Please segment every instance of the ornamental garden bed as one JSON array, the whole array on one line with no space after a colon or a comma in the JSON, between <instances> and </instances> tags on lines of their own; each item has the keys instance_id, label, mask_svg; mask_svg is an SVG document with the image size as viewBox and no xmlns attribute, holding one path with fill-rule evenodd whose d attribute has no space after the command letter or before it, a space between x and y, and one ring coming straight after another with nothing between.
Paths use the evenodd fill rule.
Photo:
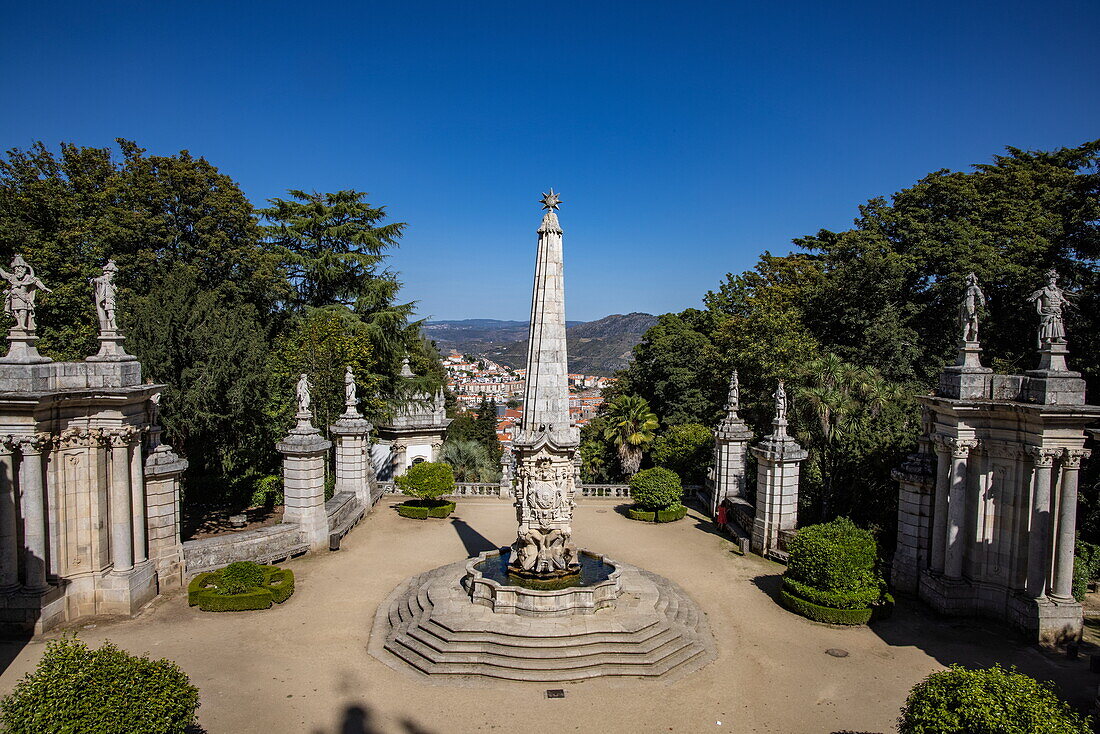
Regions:
<instances>
[{"instance_id":1,"label":"ornamental garden bed","mask_svg":"<svg viewBox=\"0 0 1100 734\"><path fill-rule=\"evenodd\" d=\"M655 467L638 472L630 479L631 495L635 505L626 509L626 515L631 519L639 521L665 523L680 520L686 515L687 509L681 504L683 489L680 477L674 472L664 467Z\"/></svg>"},{"instance_id":2,"label":"ornamental garden bed","mask_svg":"<svg viewBox=\"0 0 1100 734\"><path fill-rule=\"evenodd\" d=\"M846 518L839 518L830 522L800 529L788 544L788 567L783 577L779 602L788 610L812 620L830 624L856 626L887 617L893 612L894 600L886 591L877 567L877 544L871 532L859 528Z\"/></svg>"},{"instance_id":3,"label":"ornamental garden bed","mask_svg":"<svg viewBox=\"0 0 1100 734\"><path fill-rule=\"evenodd\" d=\"M284 602L294 593L294 577L292 571L274 566L262 565L250 562L235 562L217 571L198 574L188 585L188 606L197 606L204 611L240 611L265 609Z\"/></svg>"},{"instance_id":4,"label":"ornamental garden bed","mask_svg":"<svg viewBox=\"0 0 1100 734\"><path fill-rule=\"evenodd\" d=\"M440 500L408 500L395 506L399 516L413 519L446 518L455 510L456 503L452 501Z\"/></svg>"}]
</instances>

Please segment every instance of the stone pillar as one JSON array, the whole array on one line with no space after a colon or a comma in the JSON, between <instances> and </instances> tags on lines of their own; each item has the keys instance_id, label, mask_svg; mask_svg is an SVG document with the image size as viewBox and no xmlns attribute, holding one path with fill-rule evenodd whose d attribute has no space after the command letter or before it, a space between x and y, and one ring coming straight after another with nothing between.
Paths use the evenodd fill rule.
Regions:
<instances>
[{"instance_id":1,"label":"stone pillar","mask_svg":"<svg viewBox=\"0 0 1100 734\"><path fill-rule=\"evenodd\" d=\"M501 475L498 496L502 498L506 498L510 497L512 492L513 472L513 462L514 458L511 450L505 449L502 453L500 462L501 466ZM575 482L576 486L580 486L579 477L575 476Z\"/></svg>"},{"instance_id":2,"label":"stone pillar","mask_svg":"<svg viewBox=\"0 0 1100 734\"><path fill-rule=\"evenodd\" d=\"M48 434L17 437L21 454L19 469L19 484L22 495L22 513L24 524L24 554L25 586L29 592L42 592L49 588L46 580L47 562L47 537L45 495L45 487L43 479L42 450L48 439Z\"/></svg>"},{"instance_id":3,"label":"stone pillar","mask_svg":"<svg viewBox=\"0 0 1100 734\"><path fill-rule=\"evenodd\" d=\"M942 574L945 567L947 537L949 477L951 462L951 450L946 440L938 435L935 439L936 467L937 465L934 499L934 509L931 548L931 569L934 573Z\"/></svg>"},{"instance_id":4,"label":"stone pillar","mask_svg":"<svg viewBox=\"0 0 1100 734\"><path fill-rule=\"evenodd\" d=\"M6 436L0 439L0 592L10 591L19 587L18 566L18 557L19 553L17 524L18 520L16 486L14 479L14 462L12 437Z\"/></svg>"},{"instance_id":5,"label":"stone pillar","mask_svg":"<svg viewBox=\"0 0 1100 734\"><path fill-rule=\"evenodd\" d=\"M726 415L715 431L714 473L713 490L711 498L711 516L716 517L718 506L726 499L748 502L746 494L746 449L753 436L752 432L738 414L739 406L739 386L738 375L735 369L731 378L728 399L725 407Z\"/></svg>"},{"instance_id":6,"label":"stone pillar","mask_svg":"<svg viewBox=\"0 0 1100 734\"><path fill-rule=\"evenodd\" d=\"M156 570L159 584L162 589L182 586L184 566L182 545L180 535L180 479L189 464L173 452L169 445L160 444L149 453L144 466L144 482L146 499L148 554Z\"/></svg>"},{"instance_id":7,"label":"stone pillar","mask_svg":"<svg viewBox=\"0 0 1100 734\"><path fill-rule=\"evenodd\" d=\"M1092 453L1084 449L1067 449L1063 455L1061 488L1058 507L1058 528L1053 585L1051 599L1058 602L1073 602L1072 588L1076 533L1076 516L1078 497L1078 478L1081 461Z\"/></svg>"},{"instance_id":8,"label":"stone pillar","mask_svg":"<svg viewBox=\"0 0 1100 734\"><path fill-rule=\"evenodd\" d=\"M109 506L111 533L111 559L115 572L125 572L133 569L133 537L130 478L130 457L129 446L131 439L129 429L117 429L106 433L110 449Z\"/></svg>"},{"instance_id":9,"label":"stone pillar","mask_svg":"<svg viewBox=\"0 0 1100 734\"><path fill-rule=\"evenodd\" d=\"M932 508L931 503L934 494L935 470L935 457L927 437L921 437L918 451L909 456L903 465L891 474L899 483L898 532L897 544L891 566L890 582L897 591L914 594L918 591L920 572L928 567L930 558Z\"/></svg>"},{"instance_id":10,"label":"stone pillar","mask_svg":"<svg viewBox=\"0 0 1100 734\"><path fill-rule=\"evenodd\" d=\"M1053 461L1061 453L1061 449L1034 447L1027 447L1027 453L1032 457L1034 466L1032 478L1031 497L1031 517L1029 535L1026 587L1026 594L1033 599L1041 599L1045 596L1050 568L1050 551L1053 544L1051 516L1051 481Z\"/></svg>"},{"instance_id":11,"label":"stone pillar","mask_svg":"<svg viewBox=\"0 0 1100 734\"><path fill-rule=\"evenodd\" d=\"M948 525L944 574L947 579L961 580L965 547L964 529L966 510L966 502L968 475L968 458L971 450L977 446L977 440L953 439L949 481L950 485L948 500Z\"/></svg>"},{"instance_id":12,"label":"stone pillar","mask_svg":"<svg viewBox=\"0 0 1100 734\"><path fill-rule=\"evenodd\" d=\"M758 462L758 473L755 516L752 532L751 545L753 552L766 556L778 548L780 531L794 530L797 526L798 492L800 464L808 455L797 442L786 433L786 397L781 383L776 401L780 406L773 424L773 433L751 449Z\"/></svg>"},{"instance_id":13,"label":"stone pillar","mask_svg":"<svg viewBox=\"0 0 1100 734\"><path fill-rule=\"evenodd\" d=\"M146 502L142 462L142 447L140 439L140 434L136 434L137 439L132 443L130 461L130 478L134 564L140 564L147 560L146 513Z\"/></svg>"},{"instance_id":14,"label":"stone pillar","mask_svg":"<svg viewBox=\"0 0 1100 734\"><path fill-rule=\"evenodd\" d=\"M354 493L364 506L369 508L371 504L369 446L369 433L373 426L356 412L354 415L343 414L330 428L331 435L335 437L335 493L346 492Z\"/></svg>"},{"instance_id":15,"label":"stone pillar","mask_svg":"<svg viewBox=\"0 0 1100 734\"><path fill-rule=\"evenodd\" d=\"M328 523L325 511L324 482L324 463L326 454L332 446L311 423L311 413L299 413L297 426L277 445L277 450L283 454L283 473L285 506L283 521L298 524L303 541L309 543L312 550L327 550L329 546L328 539Z\"/></svg>"}]
</instances>

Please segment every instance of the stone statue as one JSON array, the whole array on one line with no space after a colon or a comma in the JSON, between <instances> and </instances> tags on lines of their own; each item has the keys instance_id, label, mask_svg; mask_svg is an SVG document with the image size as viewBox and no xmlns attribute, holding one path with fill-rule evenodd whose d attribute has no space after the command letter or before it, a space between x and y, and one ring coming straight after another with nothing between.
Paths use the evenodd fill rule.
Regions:
<instances>
[{"instance_id":1,"label":"stone statue","mask_svg":"<svg viewBox=\"0 0 1100 734\"><path fill-rule=\"evenodd\" d=\"M39 289L52 293L35 275L32 267L19 255L15 255L11 263L12 272L8 272L0 268L0 276L10 284L5 291L5 312L15 319L15 329L30 332L36 330L35 313L35 297Z\"/></svg>"},{"instance_id":2,"label":"stone statue","mask_svg":"<svg viewBox=\"0 0 1100 734\"><path fill-rule=\"evenodd\" d=\"M959 320L962 333L962 341L967 342L977 342L979 321L978 310L986 305L986 299L978 283L977 276L971 272L966 279L967 287L960 308Z\"/></svg>"},{"instance_id":3,"label":"stone statue","mask_svg":"<svg viewBox=\"0 0 1100 734\"><path fill-rule=\"evenodd\" d=\"M783 380L779 379L777 389L773 395L775 399L776 407L775 422L787 421L788 400Z\"/></svg>"},{"instance_id":4,"label":"stone statue","mask_svg":"<svg viewBox=\"0 0 1100 734\"><path fill-rule=\"evenodd\" d=\"M296 393L298 408L298 415L310 414L311 397L309 392L312 386L308 378L308 374L302 373L296 385Z\"/></svg>"},{"instance_id":5,"label":"stone statue","mask_svg":"<svg viewBox=\"0 0 1100 734\"><path fill-rule=\"evenodd\" d=\"M729 386L729 390L727 402L725 407L727 412L735 412L739 410L739 377L736 368L733 372Z\"/></svg>"},{"instance_id":6,"label":"stone statue","mask_svg":"<svg viewBox=\"0 0 1100 734\"><path fill-rule=\"evenodd\" d=\"M348 409L354 409L358 403L356 392L356 385L351 366L346 366L346 372L344 377L345 393L345 404Z\"/></svg>"},{"instance_id":7,"label":"stone statue","mask_svg":"<svg viewBox=\"0 0 1100 734\"><path fill-rule=\"evenodd\" d=\"M113 284L113 279L118 270L117 266L112 259L103 267L101 276L89 279L94 289L94 298L101 332L113 332L118 330L115 316L117 297L117 287Z\"/></svg>"},{"instance_id":8,"label":"stone statue","mask_svg":"<svg viewBox=\"0 0 1100 734\"><path fill-rule=\"evenodd\" d=\"M1046 272L1047 282L1046 286L1036 291L1027 298L1029 302L1035 302L1037 311L1041 319L1038 337L1038 347L1041 351L1046 346L1066 343L1063 313L1063 308L1070 303L1064 291L1057 285L1058 277L1057 271L1052 268Z\"/></svg>"}]
</instances>

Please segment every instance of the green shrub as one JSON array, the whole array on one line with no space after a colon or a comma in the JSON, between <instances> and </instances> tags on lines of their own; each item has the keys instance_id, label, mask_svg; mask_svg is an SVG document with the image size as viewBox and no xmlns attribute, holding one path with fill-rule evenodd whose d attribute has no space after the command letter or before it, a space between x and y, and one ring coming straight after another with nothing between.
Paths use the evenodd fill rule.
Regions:
<instances>
[{"instance_id":1,"label":"green shrub","mask_svg":"<svg viewBox=\"0 0 1100 734\"><path fill-rule=\"evenodd\" d=\"M1073 596L1078 601L1083 601L1087 592L1089 583L1097 579L1100 574L1100 546L1079 540L1076 543L1074 563L1073 586Z\"/></svg>"},{"instance_id":2,"label":"green shrub","mask_svg":"<svg viewBox=\"0 0 1100 734\"><path fill-rule=\"evenodd\" d=\"M780 592L780 600L784 607L795 613L815 621L833 624L854 626L867 624L871 619L874 612L873 608L853 609L840 609L819 605L799 597L784 588Z\"/></svg>"},{"instance_id":3,"label":"green shrub","mask_svg":"<svg viewBox=\"0 0 1100 734\"><path fill-rule=\"evenodd\" d=\"M294 593L294 580L292 571L274 566L268 566L247 562L237 562L217 571L198 574L188 585L188 604L204 611L239 611L267 609L274 603L282 604ZM260 573L257 582L251 586L243 586L242 578L256 579L256 572ZM229 571L229 581L224 577Z\"/></svg>"},{"instance_id":4,"label":"green shrub","mask_svg":"<svg viewBox=\"0 0 1100 734\"><path fill-rule=\"evenodd\" d=\"M454 476L452 467L446 463L426 462L421 462L412 465L404 475L396 477L395 481L397 485L405 495L425 500L435 500L450 493L454 485Z\"/></svg>"},{"instance_id":5,"label":"green shrub","mask_svg":"<svg viewBox=\"0 0 1100 734\"><path fill-rule=\"evenodd\" d=\"M428 516L428 508L424 506L401 503L396 506L396 510L400 516L413 519L426 519Z\"/></svg>"},{"instance_id":6,"label":"green shrub","mask_svg":"<svg viewBox=\"0 0 1100 734\"><path fill-rule=\"evenodd\" d=\"M783 588L802 599L818 605L839 609L866 609L878 601L880 597L880 592L878 588L849 591L831 591L818 589L798 581L785 575L783 581Z\"/></svg>"},{"instance_id":7,"label":"green shrub","mask_svg":"<svg viewBox=\"0 0 1100 734\"><path fill-rule=\"evenodd\" d=\"M0 729L9 734L118 734L136 732L155 734L180 734L195 721L195 712L199 704L199 692L174 662L130 655L107 641L95 651L73 636L49 642L34 672L29 673L18 682L11 694L0 701Z\"/></svg>"},{"instance_id":8,"label":"green shrub","mask_svg":"<svg viewBox=\"0 0 1100 734\"><path fill-rule=\"evenodd\" d=\"M1050 684L1039 682L1012 669L1004 669L998 666L987 669L969 670L953 664L948 670L934 673L913 688L898 720L898 731L902 734L1088 734L1091 730L1088 719L1078 715L1055 694Z\"/></svg>"},{"instance_id":9,"label":"green shrub","mask_svg":"<svg viewBox=\"0 0 1100 734\"><path fill-rule=\"evenodd\" d=\"M683 490L680 478L674 471L661 467L655 467L637 472L630 480L631 496L634 502L640 509L654 511L676 507L680 504L683 494Z\"/></svg>"},{"instance_id":10,"label":"green shrub","mask_svg":"<svg viewBox=\"0 0 1100 734\"><path fill-rule=\"evenodd\" d=\"M249 504L254 507L260 507L271 508L275 506L284 504L283 481L280 475L266 475L256 480L253 485L253 490Z\"/></svg>"},{"instance_id":11,"label":"green shrub","mask_svg":"<svg viewBox=\"0 0 1100 734\"><path fill-rule=\"evenodd\" d=\"M830 522L801 528L789 542L787 548L789 555L786 576L819 590L838 592L861 592L880 589L880 578L877 571L877 544L871 532L859 528L847 518L838 518Z\"/></svg>"},{"instance_id":12,"label":"green shrub","mask_svg":"<svg viewBox=\"0 0 1100 734\"><path fill-rule=\"evenodd\" d=\"M647 522L654 522L661 523L672 522L683 518L686 514L687 508L681 505L678 505L673 507L657 511L641 509L637 507L630 507L626 508L626 514L630 519Z\"/></svg>"},{"instance_id":13,"label":"green shrub","mask_svg":"<svg viewBox=\"0 0 1100 734\"><path fill-rule=\"evenodd\" d=\"M225 595L240 594L259 587L263 584L265 575L262 566L253 562L243 561L229 564L218 572L217 583L218 593Z\"/></svg>"},{"instance_id":14,"label":"green shrub","mask_svg":"<svg viewBox=\"0 0 1100 734\"><path fill-rule=\"evenodd\" d=\"M705 481L706 473L713 463L714 445L714 435L708 427L697 423L689 423L669 426L654 439L650 456L655 465L672 470L688 483L701 484Z\"/></svg>"}]
</instances>

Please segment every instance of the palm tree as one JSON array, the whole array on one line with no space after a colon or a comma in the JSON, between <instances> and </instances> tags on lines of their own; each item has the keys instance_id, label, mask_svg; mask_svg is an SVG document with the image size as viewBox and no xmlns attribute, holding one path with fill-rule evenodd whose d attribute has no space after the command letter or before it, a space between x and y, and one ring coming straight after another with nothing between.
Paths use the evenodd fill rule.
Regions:
<instances>
[{"instance_id":1,"label":"palm tree","mask_svg":"<svg viewBox=\"0 0 1100 734\"><path fill-rule=\"evenodd\" d=\"M446 441L441 448L440 459L452 467L456 481L463 482L485 482L498 481L497 469L493 464L487 448L482 444L473 440L459 439Z\"/></svg>"},{"instance_id":2,"label":"palm tree","mask_svg":"<svg viewBox=\"0 0 1100 734\"><path fill-rule=\"evenodd\" d=\"M624 473L629 478L638 472L645 446L653 440L658 424L658 419L644 398L632 395L623 395L608 403L606 414L607 426L604 432L604 438L616 447Z\"/></svg>"}]
</instances>

